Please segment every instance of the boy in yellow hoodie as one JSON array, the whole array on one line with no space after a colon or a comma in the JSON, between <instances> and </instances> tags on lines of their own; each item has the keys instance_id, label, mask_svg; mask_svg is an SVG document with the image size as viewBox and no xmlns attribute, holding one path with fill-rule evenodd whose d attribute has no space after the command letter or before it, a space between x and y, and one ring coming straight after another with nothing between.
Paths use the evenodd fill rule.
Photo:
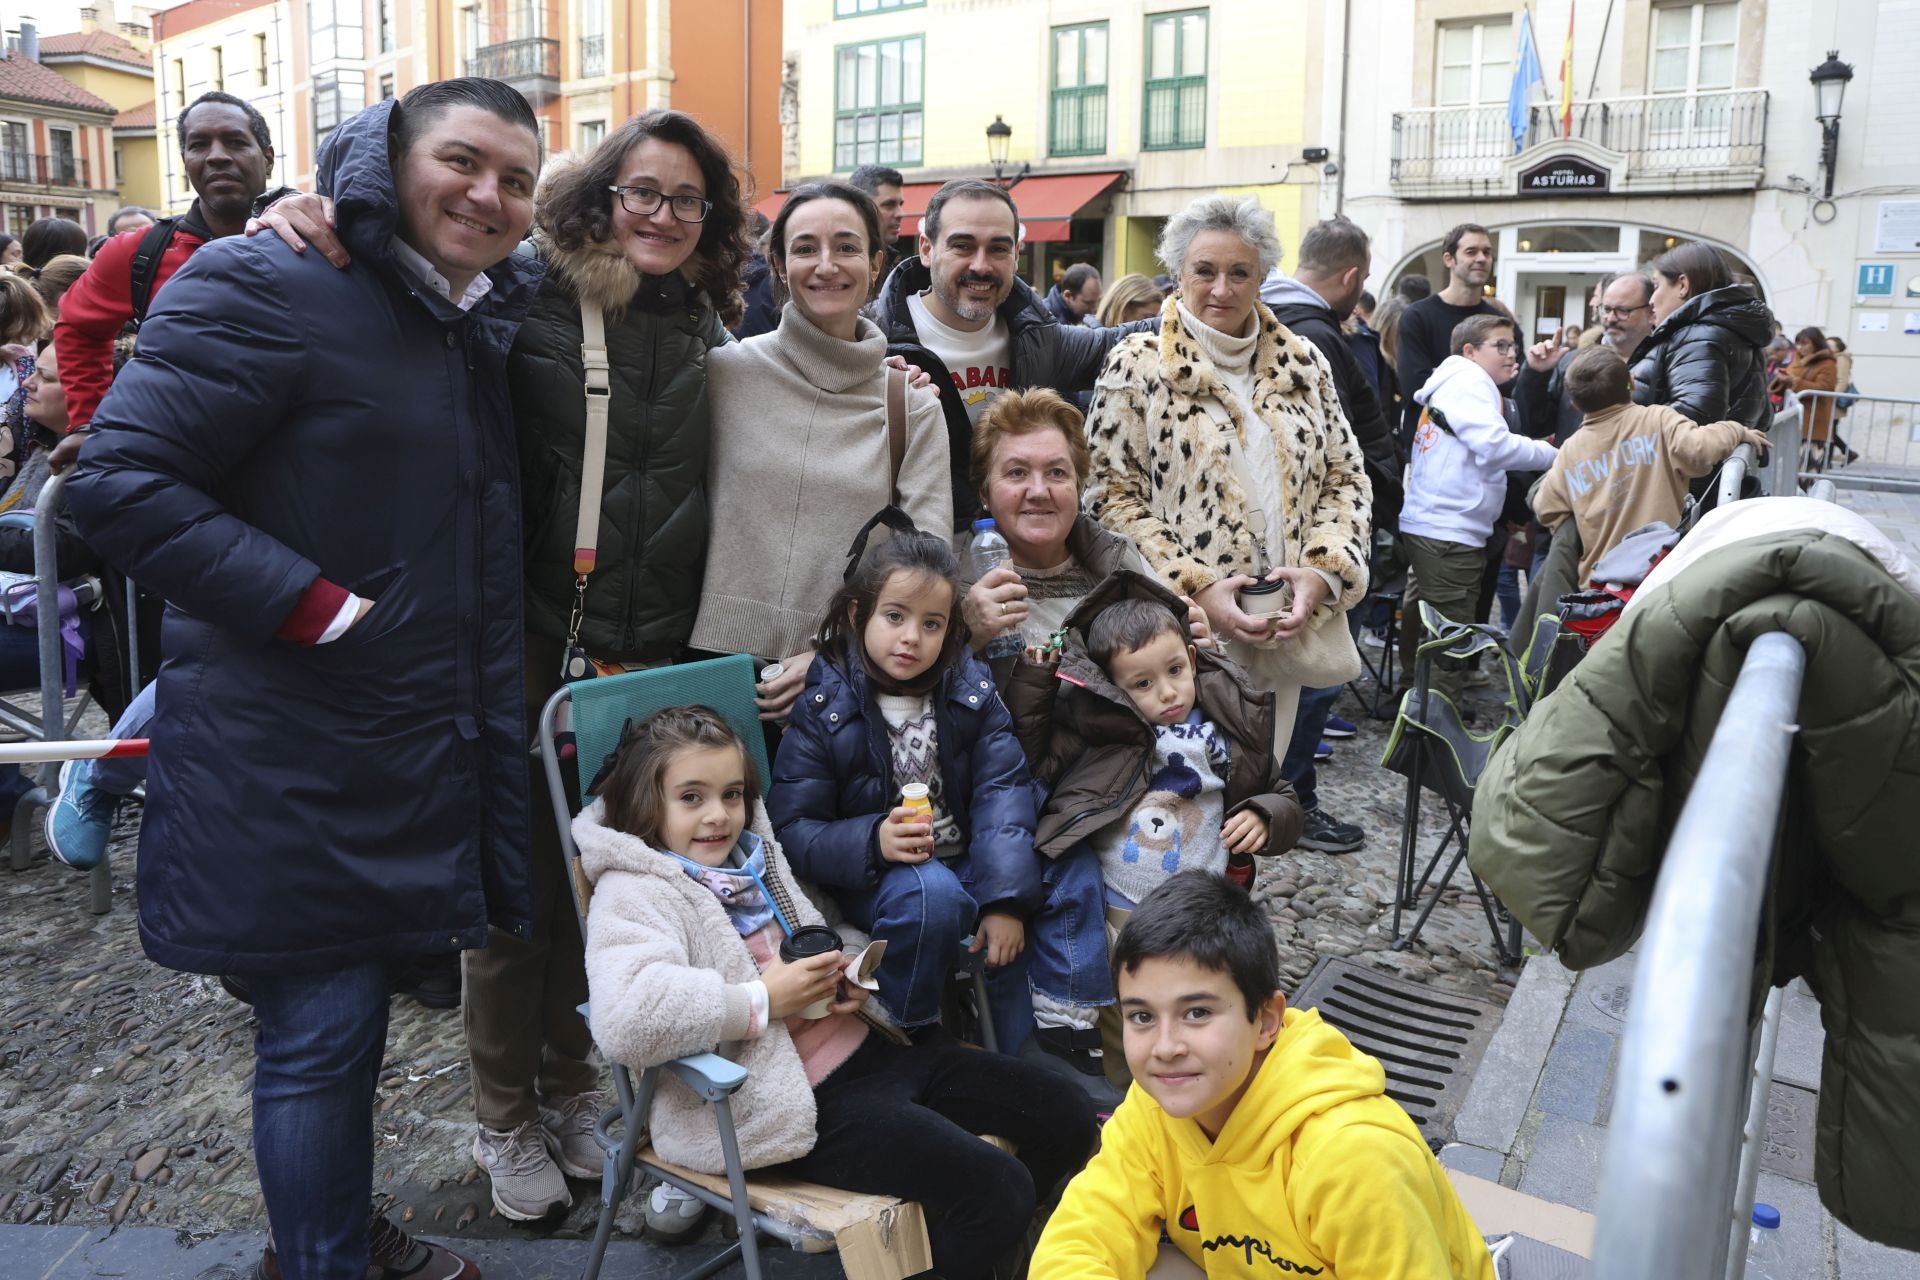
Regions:
<instances>
[{"instance_id":1,"label":"boy in yellow hoodie","mask_svg":"<svg viewBox=\"0 0 1920 1280\"><path fill-rule=\"evenodd\" d=\"M1133 1088L1104 1128L1100 1152L1067 1188L1032 1257L1031 1280L1108 1277L1138 1280L1154 1265L1163 1228L1181 1253L1214 1280L1317 1276L1330 1280L1493 1280L1495 1273L1486 1245L1410 1117L1384 1093L1384 1069L1311 1010L1286 1009L1272 928L1242 889L1198 870L1176 873L1140 904L1113 945L1112 961Z\"/></svg>"}]
</instances>

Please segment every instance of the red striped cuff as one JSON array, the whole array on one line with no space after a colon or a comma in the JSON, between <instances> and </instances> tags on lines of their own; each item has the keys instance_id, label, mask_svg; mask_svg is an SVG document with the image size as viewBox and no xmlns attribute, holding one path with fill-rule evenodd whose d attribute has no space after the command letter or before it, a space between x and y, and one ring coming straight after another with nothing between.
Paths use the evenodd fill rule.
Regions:
<instances>
[{"instance_id":1,"label":"red striped cuff","mask_svg":"<svg viewBox=\"0 0 1920 1280\"><path fill-rule=\"evenodd\" d=\"M285 619L276 634L278 638L307 646L315 645L348 599L349 591L321 577L316 577Z\"/></svg>"}]
</instances>

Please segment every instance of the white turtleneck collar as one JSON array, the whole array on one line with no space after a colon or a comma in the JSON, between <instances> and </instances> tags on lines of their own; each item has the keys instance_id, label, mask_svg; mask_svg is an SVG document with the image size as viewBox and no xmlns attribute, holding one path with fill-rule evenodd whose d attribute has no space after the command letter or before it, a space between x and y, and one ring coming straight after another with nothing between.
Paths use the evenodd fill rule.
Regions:
<instances>
[{"instance_id":1,"label":"white turtleneck collar","mask_svg":"<svg viewBox=\"0 0 1920 1280\"><path fill-rule=\"evenodd\" d=\"M1259 334L1258 316L1250 314L1247 334L1243 337L1230 335L1203 322L1181 302L1177 302L1178 312L1183 325L1223 376L1232 381L1239 377L1250 379L1252 362Z\"/></svg>"}]
</instances>

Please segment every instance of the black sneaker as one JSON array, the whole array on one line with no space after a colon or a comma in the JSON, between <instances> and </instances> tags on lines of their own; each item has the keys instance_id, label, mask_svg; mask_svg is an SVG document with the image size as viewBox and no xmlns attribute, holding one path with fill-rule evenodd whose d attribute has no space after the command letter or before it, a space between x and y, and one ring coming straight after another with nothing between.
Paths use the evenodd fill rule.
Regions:
<instances>
[{"instance_id":1,"label":"black sneaker","mask_svg":"<svg viewBox=\"0 0 1920 1280\"><path fill-rule=\"evenodd\" d=\"M1340 822L1322 809L1316 808L1304 812L1302 833L1296 847L1332 854L1350 853L1360 849L1365 841L1365 831L1358 825Z\"/></svg>"},{"instance_id":2,"label":"black sneaker","mask_svg":"<svg viewBox=\"0 0 1920 1280\"><path fill-rule=\"evenodd\" d=\"M1099 1112L1110 1114L1124 1098L1126 1092L1106 1079L1098 1029L1046 1028L1037 1026L1019 1056L1043 1064L1049 1069L1072 1078L1080 1085Z\"/></svg>"},{"instance_id":3,"label":"black sneaker","mask_svg":"<svg viewBox=\"0 0 1920 1280\"><path fill-rule=\"evenodd\" d=\"M475 1262L442 1246L415 1239L383 1215L376 1212L370 1215L369 1244L369 1264L365 1272L365 1280L481 1280L481 1274ZM281 1280L282 1274L269 1233L269 1241L256 1265L253 1280Z\"/></svg>"},{"instance_id":4,"label":"black sneaker","mask_svg":"<svg viewBox=\"0 0 1920 1280\"><path fill-rule=\"evenodd\" d=\"M462 991L461 956L457 953L420 954L396 966L392 980L393 993L409 996L427 1008L450 1009L460 1006Z\"/></svg>"}]
</instances>

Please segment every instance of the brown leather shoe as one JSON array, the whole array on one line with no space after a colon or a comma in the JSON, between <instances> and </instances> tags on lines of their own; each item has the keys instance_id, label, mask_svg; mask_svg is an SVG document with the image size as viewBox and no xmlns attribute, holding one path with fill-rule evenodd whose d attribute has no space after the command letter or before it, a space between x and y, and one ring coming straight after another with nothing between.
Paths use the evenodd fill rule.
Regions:
<instances>
[{"instance_id":1,"label":"brown leather shoe","mask_svg":"<svg viewBox=\"0 0 1920 1280\"><path fill-rule=\"evenodd\" d=\"M383 1215L371 1215L369 1231L369 1264L363 1280L482 1280L476 1263L441 1246L429 1242L416 1240ZM256 1280L283 1280L271 1241L264 1250L255 1271Z\"/></svg>"}]
</instances>

